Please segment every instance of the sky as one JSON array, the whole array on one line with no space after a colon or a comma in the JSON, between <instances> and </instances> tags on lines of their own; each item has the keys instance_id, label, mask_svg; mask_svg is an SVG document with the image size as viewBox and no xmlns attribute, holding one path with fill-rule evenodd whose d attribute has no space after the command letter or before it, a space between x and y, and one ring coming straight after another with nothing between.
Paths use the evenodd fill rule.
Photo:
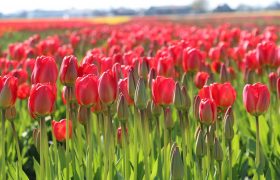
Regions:
<instances>
[{"instance_id":1,"label":"sky","mask_svg":"<svg viewBox=\"0 0 280 180\"><path fill-rule=\"evenodd\" d=\"M43 9L46 10L58 10L75 8L76 9L106 9L122 7L137 8L144 8L152 6L173 5L188 5L192 3L192 0L2 0L0 8L0 12L7 14L8 13L25 10ZM234 8L243 3L250 5L259 6L266 6L276 1L274 0L256 0L252 1L236 0L208 0L208 2L210 9L215 7L220 4L226 3L230 5L230 6Z\"/></svg>"}]
</instances>

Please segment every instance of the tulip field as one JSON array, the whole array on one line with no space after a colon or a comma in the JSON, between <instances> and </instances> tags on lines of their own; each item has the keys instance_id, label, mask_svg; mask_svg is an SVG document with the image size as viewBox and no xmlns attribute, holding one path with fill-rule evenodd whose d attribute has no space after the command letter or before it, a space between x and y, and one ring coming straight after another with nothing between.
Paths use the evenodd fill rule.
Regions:
<instances>
[{"instance_id":1,"label":"tulip field","mask_svg":"<svg viewBox=\"0 0 280 180\"><path fill-rule=\"evenodd\" d=\"M257 23L244 21L235 23L216 21L210 24L196 22L188 23L174 19L136 18L123 17L116 19L96 20L86 19L54 20L6 20L0 22L0 159L0 180L24 180L28 179L49 180L117 179L173 180L194 179L202 180L263 179L280 179L280 50L279 41L280 25L267 22Z\"/></svg>"}]
</instances>

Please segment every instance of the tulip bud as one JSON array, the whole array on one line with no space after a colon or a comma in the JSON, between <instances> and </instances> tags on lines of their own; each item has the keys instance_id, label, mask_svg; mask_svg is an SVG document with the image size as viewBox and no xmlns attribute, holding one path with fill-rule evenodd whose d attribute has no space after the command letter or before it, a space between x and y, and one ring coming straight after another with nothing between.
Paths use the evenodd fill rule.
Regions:
<instances>
[{"instance_id":1,"label":"tulip bud","mask_svg":"<svg viewBox=\"0 0 280 180\"><path fill-rule=\"evenodd\" d=\"M215 138L214 143L214 149L213 151L214 155L214 159L219 162L223 161L223 151L219 141L218 138Z\"/></svg>"},{"instance_id":2,"label":"tulip bud","mask_svg":"<svg viewBox=\"0 0 280 180\"><path fill-rule=\"evenodd\" d=\"M175 89L175 81L171 78L166 78L161 76L157 76L157 78L153 80L152 87L152 97L154 102L162 106L167 106L172 104L173 102L174 93ZM180 88L179 89L180 91Z\"/></svg>"},{"instance_id":3,"label":"tulip bud","mask_svg":"<svg viewBox=\"0 0 280 180\"><path fill-rule=\"evenodd\" d=\"M181 89L183 101L185 102L185 106L183 110L188 112L190 108L191 104L191 100L189 95L187 91L187 88L184 86L182 86Z\"/></svg>"},{"instance_id":4,"label":"tulip bud","mask_svg":"<svg viewBox=\"0 0 280 180\"><path fill-rule=\"evenodd\" d=\"M174 143L172 147L173 147L172 149L171 154L171 180L179 180L183 179L184 175L184 166L181 155L179 149L179 147L175 144L177 143ZM173 146L176 146L174 147Z\"/></svg>"},{"instance_id":5,"label":"tulip bud","mask_svg":"<svg viewBox=\"0 0 280 180\"><path fill-rule=\"evenodd\" d=\"M247 70L245 76L245 81L247 84L251 84L255 82L255 77L256 75L253 70Z\"/></svg>"},{"instance_id":6,"label":"tulip bud","mask_svg":"<svg viewBox=\"0 0 280 180\"><path fill-rule=\"evenodd\" d=\"M152 89L152 83L153 79L157 78L156 77L156 72L154 68L151 68L148 75L148 80L149 88Z\"/></svg>"},{"instance_id":7,"label":"tulip bud","mask_svg":"<svg viewBox=\"0 0 280 180\"><path fill-rule=\"evenodd\" d=\"M230 106L226 112L224 119L224 131L225 139L231 141L233 139L234 133L233 127L234 121L234 117L232 112L232 108Z\"/></svg>"},{"instance_id":8,"label":"tulip bud","mask_svg":"<svg viewBox=\"0 0 280 180\"><path fill-rule=\"evenodd\" d=\"M226 64L222 64L220 72L220 79L221 83L227 82L228 80L228 74L227 69L225 65Z\"/></svg>"},{"instance_id":9,"label":"tulip bud","mask_svg":"<svg viewBox=\"0 0 280 180\"><path fill-rule=\"evenodd\" d=\"M217 108L215 103L210 99L202 99L199 106L199 114L200 122L203 123L208 126L208 125L212 124L216 121L217 115Z\"/></svg>"},{"instance_id":10,"label":"tulip bud","mask_svg":"<svg viewBox=\"0 0 280 180\"><path fill-rule=\"evenodd\" d=\"M151 110L152 114L156 117L159 117L162 111L162 108L158 105L156 105L152 100L151 102Z\"/></svg>"},{"instance_id":11,"label":"tulip bud","mask_svg":"<svg viewBox=\"0 0 280 180\"><path fill-rule=\"evenodd\" d=\"M12 106L15 104L17 96L18 83L17 78L16 78L13 76L3 76L5 77L0 77L0 108L4 108L4 109Z\"/></svg>"},{"instance_id":12,"label":"tulip bud","mask_svg":"<svg viewBox=\"0 0 280 180\"><path fill-rule=\"evenodd\" d=\"M78 117L77 117L79 122L82 124L86 124L88 119L89 119L90 113L89 115L88 108L89 107L84 106L80 106L78 110Z\"/></svg>"},{"instance_id":13,"label":"tulip bud","mask_svg":"<svg viewBox=\"0 0 280 180\"><path fill-rule=\"evenodd\" d=\"M150 99L147 103L146 110L147 117L148 119L152 119L153 117L153 115L151 109L151 103L152 103Z\"/></svg>"},{"instance_id":14,"label":"tulip bud","mask_svg":"<svg viewBox=\"0 0 280 180\"><path fill-rule=\"evenodd\" d=\"M208 126L210 127L205 127L208 128L208 133L206 137L206 141L208 145L212 147L214 144L215 130L215 124L212 125Z\"/></svg>"},{"instance_id":15,"label":"tulip bud","mask_svg":"<svg viewBox=\"0 0 280 180\"><path fill-rule=\"evenodd\" d=\"M173 119L172 116L172 112L170 108L166 108L164 112L165 113L164 117L165 115L165 122L164 120L165 126L167 129L172 129L174 125Z\"/></svg>"},{"instance_id":16,"label":"tulip bud","mask_svg":"<svg viewBox=\"0 0 280 180\"><path fill-rule=\"evenodd\" d=\"M36 128L36 129L33 130L33 134L32 135L35 147L39 150L40 146L40 130Z\"/></svg>"},{"instance_id":17,"label":"tulip bud","mask_svg":"<svg viewBox=\"0 0 280 180\"><path fill-rule=\"evenodd\" d=\"M75 92L75 88L73 87L64 86L63 89L63 94L66 102L74 102L76 99Z\"/></svg>"},{"instance_id":18,"label":"tulip bud","mask_svg":"<svg viewBox=\"0 0 280 180\"><path fill-rule=\"evenodd\" d=\"M180 86L181 85L177 82L176 81L175 90L173 101L174 105L176 109L181 110L185 108L185 104L187 102L183 100L185 100L183 97L182 92Z\"/></svg>"},{"instance_id":19,"label":"tulip bud","mask_svg":"<svg viewBox=\"0 0 280 180\"><path fill-rule=\"evenodd\" d=\"M135 94L137 83L139 78L137 78L139 77L134 74L136 74L134 69L133 67L129 70L128 75L128 90L129 96L133 99Z\"/></svg>"},{"instance_id":20,"label":"tulip bud","mask_svg":"<svg viewBox=\"0 0 280 180\"><path fill-rule=\"evenodd\" d=\"M149 72L149 66L148 62L146 58L142 58L142 62L138 65L138 72L139 76L145 79L147 79L147 76Z\"/></svg>"},{"instance_id":21,"label":"tulip bud","mask_svg":"<svg viewBox=\"0 0 280 180\"><path fill-rule=\"evenodd\" d=\"M8 107L10 108L5 109L5 115L6 119L10 120L11 121L15 119L16 117L16 113L17 115L15 106L11 106L13 107Z\"/></svg>"},{"instance_id":22,"label":"tulip bud","mask_svg":"<svg viewBox=\"0 0 280 180\"><path fill-rule=\"evenodd\" d=\"M196 143L196 157L197 155L200 159L201 158L205 155L207 150L206 147L206 143L205 143L203 131L200 129L197 136Z\"/></svg>"},{"instance_id":23,"label":"tulip bud","mask_svg":"<svg viewBox=\"0 0 280 180\"><path fill-rule=\"evenodd\" d=\"M123 94L120 94L119 97L117 104L117 115L118 119L122 122L124 122L128 120L129 113L127 101L126 102L125 98Z\"/></svg>"},{"instance_id":24,"label":"tulip bud","mask_svg":"<svg viewBox=\"0 0 280 180\"><path fill-rule=\"evenodd\" d=\"M140 109L145 109L146 107L146 106L148 99L146 92L146 90L145 83L143 78L140 78L138 81L136 90L134 99L135 101L135 106Z\"/></svg>"},{"instance_id":25,"label":"tulip bud","mask_svg":"<svg viewBox=\"0 0 280 180\"><path fill-rule=\"evenodd\" d=\"M78 76L78 62L76 57L72 55L70 56L65 56L63 59L60 70L60 80L63 85L70 86L74 86L76 80Z\"/></svg>"},{"instance_id":26,"label":"tulip bud","mask_svg":"<svg viewBox=\"0 0 280 180\"><path fill-rule=\"evenodd\" d=\"M199 107L201 99L200 96L196 95L194 98L193 108L194 116L196 120L199 120Z\"/></svg>"},{"instance_id":27,"label":"tulip bud","mask_svg":"<svg viewBox=\"0 0 280 180\"><path fill-rule=\"evenodd\" d=\"M123 131L121 127L118 127L117 132L117 140L118 144L122 147L122 137L123 139L122 134L123 132L121 131ZM126 130L126 136L128 136L128 129L126 128L125 132Z\"/></svg>"},{"instance_id":28,"label":"tulip bud","mask_svg":"<svg viewBox=\"0 0 280 180\"><path fill-rule=\"evenodd\" d=\"M276 91L277 79L277 74L275 72L271 72L269 75L269 86L271 91L274 92Z\"/></svg>"},{"instance_id":29,"label":"tulip bud","mask_svg":"<svg viewBox=\"0 0 280 180\"><path fill-rule=\"evenodd\" d=\"M209 77L209 74L206 72L198 72L195 76L194 80L195 86L199 89L201 89L206 83Z\"/></svg>"}]
</instances>

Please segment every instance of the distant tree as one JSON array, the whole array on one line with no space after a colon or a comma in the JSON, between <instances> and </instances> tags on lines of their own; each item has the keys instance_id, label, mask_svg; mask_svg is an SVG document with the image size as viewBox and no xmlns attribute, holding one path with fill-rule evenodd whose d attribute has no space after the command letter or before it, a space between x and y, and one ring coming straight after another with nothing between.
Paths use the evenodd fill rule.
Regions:
<instances>
[{"instance_id":1,"label":"distant tree","mask_svg":"<svg viewBox=\"0 0 280 180\"><path fill-rule=\"evenodd\" d=\"M192 6L192 10L195 12L200 12L198 13L202 12L206 12L208 9L208 1L206 0L194 0L191 6Z\"/></svg>"}]
</instances>

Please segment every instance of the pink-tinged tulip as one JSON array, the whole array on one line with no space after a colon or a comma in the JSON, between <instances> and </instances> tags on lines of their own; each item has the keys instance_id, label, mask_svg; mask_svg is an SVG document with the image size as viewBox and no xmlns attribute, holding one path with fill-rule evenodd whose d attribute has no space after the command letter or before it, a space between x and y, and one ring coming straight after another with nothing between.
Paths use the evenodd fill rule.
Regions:
<instances>
[{"instance_id":1,"label":"pink-tinged tulip","mask_svg":"<svg viewBox=\"0 0 280 180\"><path fill-rule=\"evenodd\" d=\"M252 84L254 85L248 84L246 85L243 90L243 101L247 111L248 112L254 116L258 116L266 112L269 106L270 102L270 93L266 85L259 83Z\"/></svg>"},{"instance_id":2,"label":"pink-tinged tulip","mask_svg":"<svg viewBox=\"0 0 280 180\"><path fill-rule=\"evenodd\" d=\"M48 83L55 84L58 76L58 69L55 60L51 57L45 56L41 56L36 59L36 60L34 68L31 76L32 84L41 83Z\"/></svg>"},{"instance_id":3,"label":"pink-tinged tulip","mask_svg":"<svg viewBox=\"0 0 280 180\"><path fill-rule=\"evenodd\" d=\"M217 116L217 108L215 102L213 100L205 98L207 99L201 99L199 106L199 114L200 122L207 125L213 124L216 120Z\"/></svg>"},{"instance_id":4,"label":"pink-tinged tulip","mask_svg":"<svg viewBox=\"0 0 280 180\"><path fill-rule=\"evenodd\" d=\"M226 108L230 106L232 106L235 101L236 97L236 92L235 90L230 83L226 82L228 83L219 84L221 83L214 83L210 85L210 90L212 99L214 100L217 106L222 108Z\"/></svg>"},{"instance_id":5,"label":"pink-tinged tulip","mask_svg":"<svg viewBox=\"0 0 280 180\"><path fill-rule=\"evenodd\" d=\"M115 77L111 71L105 71L100 77L98 81L99 82L98 87L98 91L101 102L107 105L112 104L115 100L117 96L117 81Z\"/></svg>"},{"instance_id":6,"label":"pink-tinged tulip","mask_svg":"<svg viewBox=\"0 0 280 180\"><path fill-rule=\"evenodd\" d=\"M206 72L198 72L195 77L194 81L195 85L198 89L201 89L206 83L209 77L209 74Z\"/></svg>"},{"instance_id":7,"label":"pink-tinged tulip","mask_svg":"<svg viewBox=\"0 0 280 180\"><path fill-rule=\"evenodd\" d=\"M198 49L192 48L193 49L186 48L188 49L184 49L183 54L183 68L185 72L194 72L199 70L201 62L203 61L203 57L201 53Z\"/></svg>"},{"instance_id":8,"label":"pink-tinged tulip","mask_svg":"<svg viewBox=\"0 0 280 180\"><path fill-rule=\"evenodd\" d=\"M275 72L271 72L269 75L269 86L271 91L274 92L276 91L277 78L278 78L276 73Z\"/></svg>"},{"instance_id":9,"label":"pink-tinged tulip","mask_svg":"<svg viewBox=\"0 0 280 180\"><path fill-rule=\"evenodd\" d=\"M97 103L98 101L98 81L97 77L91 74L85 76L77 78L75 86L76 92L76 98L79 104L85 106L91 106Z\"/></svg>"},{"instance_id":10,"label":"pink-tinged tulip","mask_svg":"<svg viewBox=\"0 0 280 180\"><path fill-rule=\"evenodd\" d=\"M264 41L266 42L259 43L257 46L256 51L257 59L260 65L274 66L277 62L277 47L274 42L268 41Z\"/></svg>"},{"instance_id":11,"label":"pink-tinged tulip","mask_svg":"<svg viewBox=\"0 0 280 180\"><path fill-rule=\"evenodd\" d=\"M0 77L0 108L7 108L12 106L15 104L17 96L18 83L17 78L16 78L13 76L3 76L5 77Z\"/></svg>"},{"instance_id":12,"label":"pink-tinged tulip","mask_svg":"<svg viewBox=\"0 0 280 180\"><path fill-rule=\"evenodd\" d=\"M52 123L52 128L54 135L56 139L56 140L61 142L65 141L67 137L66 136L66 129L67 123L66 119L64 119L58 122L53 120ZM69 133L68 137L71 138L72 136L72 122L73 121L69 120Z\"/></svg>"},{"instance_id":13,"label":"pink-tinged tulip","mask_svg":"<svg viewBox=\"0 0 280 180\"><path fill-rule=\"evenodd\" d=\"M128 104L131 105L134 103L133 99L129 96L128 89L128 85L127 78L123 79L120 79L118 83L119 93L122 93L124 96Z\"/></svg>"},{"instance_id":14,"label":"pink-tinged tulip","mask_svg":"<svg viewBox=\"0 0 280 180\"><path fill-rule=\"evenodd\" d=\"M174 64L173 59L170 57L163 57L165 58L160 58L157 65L157 74L161 76L170 77L174 77L175 73Z\"/></svg>"},{"instance_id":15,"label":"pink-tinged tulip","mask_svg":"<svg viewBox=\"0 0 280 180\"><path fill-rule=\"evenodd\" d=\"M72 56L68 56L64 57L64 58L62 62L59 74L60 74L60 80L63 85L68 86L74 86L75 83L78 76L78 62L76 57L71 55Z\"/></svg>"},{"instance_id":16,"label":"pink-tinged tulip","mask_svg":"<svg viewBox=\"0 0 280 180\"><path fill-rule=\"evenodd\" d=\"M28 100L28 105L29 111L32 117L34 118L41 117L51 114L53 111L55 106L56 94L56 85L38 83L38 84L33 85L30 92L30 96Z\"/></svg>"},{"instance_id":17,"label":"pink-tinged tulip","mask_svg":"<svg viewBox=\"0 0 280 180\"><path fill-rule=\"evenodd\" d=\"M157 78L153 80L152 85L152 95L154 103L158 105L168 105L172 104L173 100L174 93L175 89L175 81L171 78L166 78L161 76L157 76Z\"/></svg>"}]
</instances>

